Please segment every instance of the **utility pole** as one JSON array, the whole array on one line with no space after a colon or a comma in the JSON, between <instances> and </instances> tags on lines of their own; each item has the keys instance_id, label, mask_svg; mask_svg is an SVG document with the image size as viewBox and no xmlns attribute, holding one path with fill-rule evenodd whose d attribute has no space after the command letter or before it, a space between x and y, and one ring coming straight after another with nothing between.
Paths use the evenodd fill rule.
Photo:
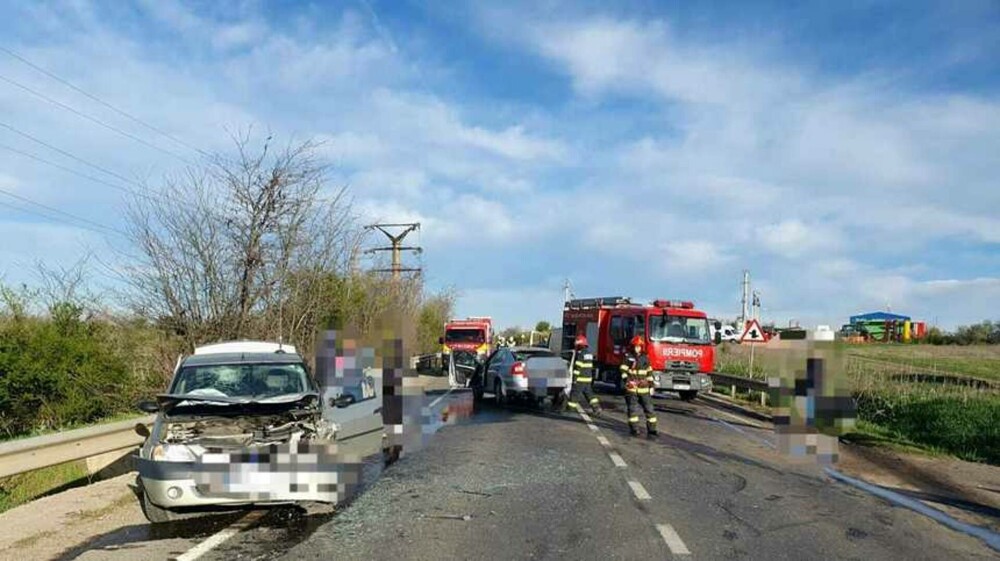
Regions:
<instances>
[{"instance_id":1,"label":"utility pole","mask_svg":"<svg viewBox=\"0 0 1000 561\"><path fill-rule=\"evenodd\" d=\"M567 278L564 283L563 287L564 293L564 303L569 301L573 299L574 295L572 291L572 286L569 279Z\"/></svg>"},{"instance_id":2,"label":"utility pole","mask_svg":"<svg viewBox=\"0 0 1000 561\"><path fill-rule=\"evenodd\" d=\"M745 269L743 270L742 293L742 304L739 329L743 329L749 316L750 292L750 274L749 270Z\"/></svg>"},{"instance_id":3,"label":"utility pole","mask_svg":"<svg viewBox=\"0 0 1000 561\"><path fill-rule=\"evenodd\" d=\"M391 272L393 280L399 280L401 272L413 272L417 274L421 272L420 268L402 267L402 251L412 251L418 254L422 252L422 248L418 246L403 246L402 243L408 234L420 229L420 223L396 223L394 224L374 224L366 226L366 230L377 230L383 233L390 241L391 245L387 247L377 247L366 250L365 254L372 254L383 251L391 251L391 267L387 269L374 269L373 272Z\"/></svg>"}]
</instances>

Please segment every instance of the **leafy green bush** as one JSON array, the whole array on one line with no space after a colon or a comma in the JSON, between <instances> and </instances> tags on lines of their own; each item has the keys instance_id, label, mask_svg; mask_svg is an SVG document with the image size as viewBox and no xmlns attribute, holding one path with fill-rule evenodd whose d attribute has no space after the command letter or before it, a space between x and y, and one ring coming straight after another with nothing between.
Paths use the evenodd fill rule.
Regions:
<instances>
[{"instance_id":1,"label":"leafy green bush","mask_svg":"<svg viewBox=\"0 0 1000 561\"><path fill-rule=\"evenodd\" d=\"M133 366L134 361L115 337L116 327L105 322L81 319L81 307L67 303L61 303L51 307L49 317L8 316L0 320L0 434L7 437L70 425L91 423L106 417L131 410L146 381Z\"/></svg>"}]
</instances>

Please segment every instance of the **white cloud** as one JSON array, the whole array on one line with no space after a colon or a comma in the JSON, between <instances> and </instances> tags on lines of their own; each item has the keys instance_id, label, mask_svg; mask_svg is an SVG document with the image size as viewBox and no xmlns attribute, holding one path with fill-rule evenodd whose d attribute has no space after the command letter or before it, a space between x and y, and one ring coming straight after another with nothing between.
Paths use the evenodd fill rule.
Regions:
<instances>
[{"instance_id":1,"label":"white cloud","mask_svg":"<svg viewBox=\"0 0 1000 561\"><path fill-rule=\"evenodd\" d=\"M816 223L808 224L796 218L775 223L766 224L757 228L755 234L756 242L770 251L783 257L794 258L810 254L815 255L838 248L841 244L839 235L835 230L825 225Z\"/></svg>"},{"instance_id":2,"label":"white cloud","mask_svg":"<svg viewBox=\"0 0 1000 561\"><path fill-rule=\"evenodd\" d=\"M560 324L562 315L562 288L559 284L547 285L537 285L533 284L504 288L477 288L461 290L456 306L456 313L459 317L474 316L492 316L495 326L501 328L519 326L523 328L532 328L540 320L548 321L554 325Z\"/></svg>"},{"instance_id":3,"label":"white cloud","mask_svg":"<svg viewBox=\"0 0 1000 561\"><path fill-rule=\"evenodd\" d=\"M660 245L660 254L664 258L659 264L660 269L666 276L675 273L703 273L708 272L732 261L732 257L726 254L714 243L702 240L676 240Z\"/></svg>"}]
</instances>

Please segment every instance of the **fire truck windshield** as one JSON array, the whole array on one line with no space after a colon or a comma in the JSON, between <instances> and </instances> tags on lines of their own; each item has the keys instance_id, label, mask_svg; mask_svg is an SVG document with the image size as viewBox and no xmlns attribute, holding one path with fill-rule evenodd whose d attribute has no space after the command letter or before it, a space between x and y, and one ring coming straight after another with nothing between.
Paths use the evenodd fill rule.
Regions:
<instances>
[{"instance_id":1,"label":"fire truck windshield","mask_svg":"<svg viewBox=\"0 0 1000 561\"><path fill-rule=\"evenodd\" d=\"M483 329L468 328L463 329L447 329L445 336L445 343L481 343L485 342L485 335Z\"/></svg>"},{"instance_id":2,"label":"fire truck windshield","mask_svg":"<svg viewBox=\"0 0 1000 561\"><path fill-rule=\"evenodd\" d=\"M704 318L697 318L669 315L652 315L649 319L649 340L663 342L684 342L702 344L710 344L709 322Z\"/></svg>"}]
</instances>

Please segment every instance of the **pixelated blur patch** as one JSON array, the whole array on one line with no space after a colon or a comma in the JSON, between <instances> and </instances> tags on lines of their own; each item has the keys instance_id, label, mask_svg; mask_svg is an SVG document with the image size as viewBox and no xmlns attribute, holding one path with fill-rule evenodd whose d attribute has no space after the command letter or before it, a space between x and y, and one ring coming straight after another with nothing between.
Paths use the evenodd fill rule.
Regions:
<instances>
[{"instance_id":1,"label":"pixelated blur patch","mask_svg":"<svg viewBox=\"0 0 1000 561\"><path fill-rule=\"evenodd\" d=\"M852 429L856 421L856 405L851 395L842 355L835 344L826 342L802 341L783 353L778 376L769 379L770 396L773 407L773 417L778 449L793 459L814 460L822 464L829 464L838 460L838 437Z\"/></svg>"},{"instance_id":2,"label":"pixelated blur patch","mask_svg":"<svg viewBox=\"0 0 1000 561\"><path fill-rule=\"evenodd\" d=\"M360 481L362 459L339 453L334 443L301 441L294 444L282 444L236 449L207 449L193 469L197 492L204 496L255 501L315 501L335 503L342 501L353 493Z\"/></svg>"}]
</instances>

